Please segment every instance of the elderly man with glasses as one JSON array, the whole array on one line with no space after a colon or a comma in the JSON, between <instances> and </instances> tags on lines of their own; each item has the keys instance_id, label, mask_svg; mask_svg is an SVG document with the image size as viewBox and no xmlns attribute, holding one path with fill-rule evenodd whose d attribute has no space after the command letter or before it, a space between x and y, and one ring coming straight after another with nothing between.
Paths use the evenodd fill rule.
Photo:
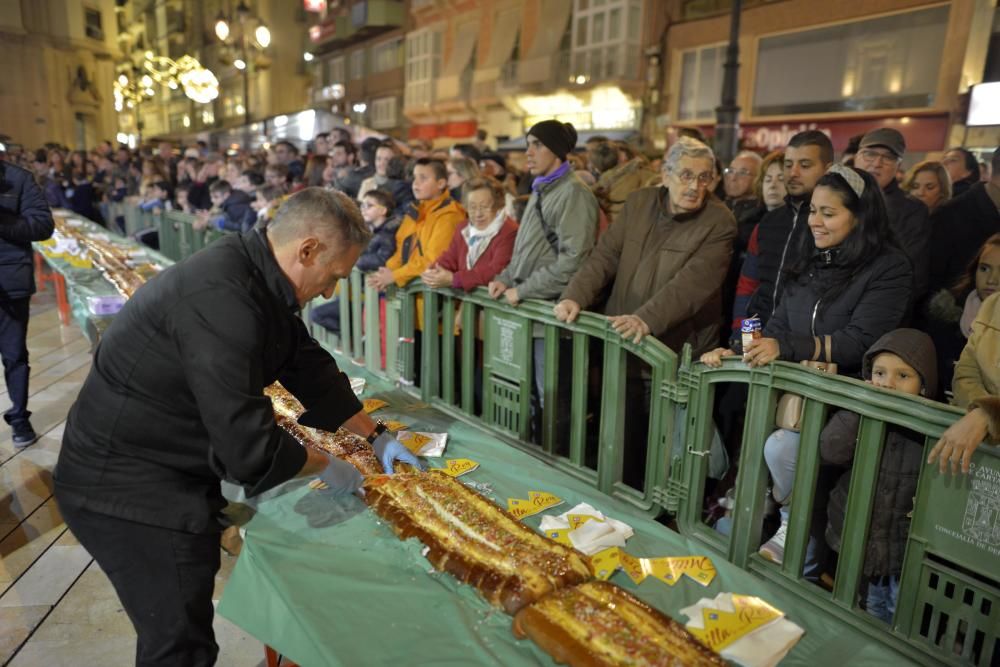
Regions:
<instances>
[{"instance_id":1,"label":"elderly man with glasses","mask_svg":"<svg viewBox=\"0 0 1000 667\"><path fill-rule=\"evenodd\" d=\"M696 351L711 349L718 339L721 316L721 288L731 256L737 228L732 213L718 200L709 196L708 188L714 176L714 155L710 148L695 140L683 139L672 146L664 158L662 186L637 190L627 198L619 220L608 228L565 290L554 312L561 321L574 322L580 311L595 303L606 286L613 285L604 310L616 332L638 343L645 335L654 335L677 352L689 341Z\"/></svg>"},{"instance_id":2,"label":"elderly man with glasses","mask_svg":"<svg viewBox=\"0 0 1000 667\"><path fill-rule=\"evenodd\" d=\"M892 128L878 128L865 134L860 143L859 150L855 157L855 166L870 173L875 179L883 192L891 229L896 242L910 261L914 275L913 300L918 301L926 294L929 282L930 248L931 228L928 209L924 204L901 189L897 181L897 174L906 148L903 134Z\"/></svg>"}]
</instances>

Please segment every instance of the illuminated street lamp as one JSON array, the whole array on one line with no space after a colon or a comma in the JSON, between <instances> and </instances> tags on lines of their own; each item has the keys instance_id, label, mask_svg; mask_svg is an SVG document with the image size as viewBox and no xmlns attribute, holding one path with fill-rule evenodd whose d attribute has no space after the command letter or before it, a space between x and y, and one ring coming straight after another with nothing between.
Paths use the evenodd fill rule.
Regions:
<instances>
[{"instance_id":1,"label":"illuminated street lamp","mask_svg":"<svg viewBox=\"0 0 1000 667\"><path fill-rule=\"evenodd\" d=\"M154 82L165 85L174 90L183 87L185 96L197 103L206 104L217 98L219 93L219 81L211 71L203 67L199 61L191 56L185 55L175 61L165 56L156 56L147 51L143 65L147 73L143 80L150 79L149 86Z\"/></svg>"},{"instance_id":2,"label":"illuminated street lamp","mask_svg":"<svg viewBox=\"0 0 1000 667\"><path fill-rule=\"evenodd\" d=\"M138 143L141 143L141 133L142 129L139 111L141 103L154 95L154 91L151 87L153 82L149 76L141 74L139 70L133 67L129 73L122 71L113 83L113 97L115 111L120 112L127 110L132 112Z\"/></svg>"},{"instance_id":3,"label":"illuminated street lamp","mask_svg":"<svg viewBox=\"0 0 1000 667\"><path fill-rule=\"evenodd\" d=\"M257 17L253 14L244 0L240 0L235 11L235 21L220 11L215 24L215 35L227 47L234 50L236 54L232 59L233 66L242 74L243 82L244 145L249 148L251 118L250 103L249 78L251 70L263 69L267 62L262 53L271 45L272 37L269 28Z\"/></svg>"}]
</instances>

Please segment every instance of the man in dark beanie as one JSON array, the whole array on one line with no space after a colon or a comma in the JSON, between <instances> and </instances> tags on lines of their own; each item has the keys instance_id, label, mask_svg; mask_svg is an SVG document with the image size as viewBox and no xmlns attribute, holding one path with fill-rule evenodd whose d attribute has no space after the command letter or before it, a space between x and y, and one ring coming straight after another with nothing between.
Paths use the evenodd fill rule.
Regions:
<instances>
[{"instance_id":1,"label":"man in dark beanie","mask_svg":"<svg viewBox=\"0 0 1000 667\"><path fill-rule=\"evenodd\" d=\"M590 188L578 178L566 158L576 145L577 133L572 124L547 119L533 126L527 136L526 167L534 178L529 199L516 236L512 261L487 287L492 298L503 298L513 306L525 299L553 300L560 296L594 246L598 219L598 204ZM537 393L537 406L541 407L542 380L544 364L542 338L534 340L534 374Z\"/></svg>"},{"instance_id":2,"label":"man in dark beanie","mask_svg":"<svg viewBox=\"0 0 1000 667\"><path fill-rule=\"evenodd\" d=\"M512 263L488 285L492 298L504 297L511 306L526 298L553 299L559 296L592 248L595 240L598 211L596 199L589 189L574 173L566 158L576 145L577 133L572 124L549 119L533 125L527 136L526 166L533 177L532 192L519 228Z\"/></svg>"}]
</instances>

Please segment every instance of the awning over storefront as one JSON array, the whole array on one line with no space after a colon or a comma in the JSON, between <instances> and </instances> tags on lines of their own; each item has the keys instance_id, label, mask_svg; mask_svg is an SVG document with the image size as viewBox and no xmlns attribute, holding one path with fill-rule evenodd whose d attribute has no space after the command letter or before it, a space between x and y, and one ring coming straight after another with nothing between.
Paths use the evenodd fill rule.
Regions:
<instances>
[{"instance_id":1,"label":"awning over storefront","mask_svg":"<svg viewBox=\"0 0 1000 667\"><path fill-rule=\"evenodd\" d=\"M518 66L519 83L526 84L548 81L551 73L551 64L553 57L559 49L563 36L566 31L572 8L572 0L547 0L539 5L540 14L534 39Z\"/></svg>"},{"instance_id":2,"label":"awning over storefront","mask_svg":"<svg viewBox=\"0 0 1000 667\"><path fill-rule=\"evenodd\" d=\"M473 137L476 132L478 125L475 120L467 120L442 123L414 124L409 127L408 139L426 139L431 140L443 138L462 139Z\"/></svg>"},{"instance_id":3,"label":"awning over storefront","mask_svg":"<svg viewBox=\"0 0 1000 667\"><path fill-rule=\"evenodd\" d=\"M436 83L437 87L436 96L438 100L447 100L459 97L462 91L462 76L468 65L478 39L479 29L478 15L470 14L456 20L451 42L452 46L450 54Z\"/></svg>"},{"instance_id":4,"label":"awning over storefront","mask_svg":"<svg viewBox=\"0 0 1000 667\"><path fill-rule=\"evenodd\" d=\"M510 58L520 30L521 20L521 9L508 9L503 11L498 11L494 18L493 24L494 28L490 36L489 49L485 59L480 67L476 68L473 75L473 82L475 83L498 80L501 70Z\"/></svg>"}]
</instances>

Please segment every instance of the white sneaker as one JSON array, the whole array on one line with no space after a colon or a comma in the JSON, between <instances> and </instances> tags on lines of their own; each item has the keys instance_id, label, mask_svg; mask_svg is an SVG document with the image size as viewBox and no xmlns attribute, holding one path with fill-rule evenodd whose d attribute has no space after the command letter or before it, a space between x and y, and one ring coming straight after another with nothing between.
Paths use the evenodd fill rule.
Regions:
<instances>
[{"instance_id":1,"label":"white sneaker","mask_svg":"<svg viewBox=\"0 0 1000 667\"><path fill-rule=\"evenodd\" d=\"M783 520L776 533L760 548L759 553L764 558L777 564L782 564L788 524L786 520Z\"/></svg>"}]
</instances>

